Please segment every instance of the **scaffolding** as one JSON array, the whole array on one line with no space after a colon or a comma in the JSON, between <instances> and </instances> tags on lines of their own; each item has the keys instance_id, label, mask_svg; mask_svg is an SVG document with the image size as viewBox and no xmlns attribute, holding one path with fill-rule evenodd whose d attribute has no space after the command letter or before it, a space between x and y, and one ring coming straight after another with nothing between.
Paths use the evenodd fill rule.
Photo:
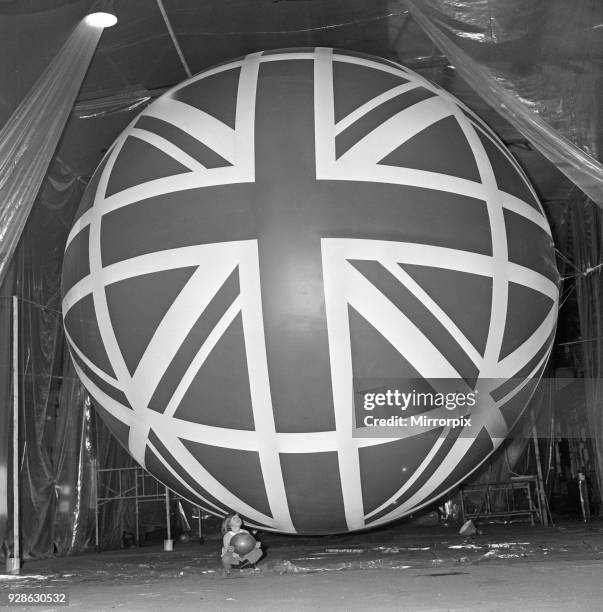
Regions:
<instances>
[{"instance_id":1,"label":"scaffolding","mask_svg":"<svg viewBox=\"0 0 603 612\"><path fill-rule=\"evenodd\" d=\"M509 481L503 482L492 482L481 484L461 487L460 491L463 522L469 519L506 518L510 519L524 517L528 518L533 526L536 520L541 524L545 524L545 516L546 508L542 508L538 487L539 482L537 475L527 475L513 478Z\"/></svg>"},{"instance_id":2,"label":"scaffolding","mask_svg":"<svg viewBox=\"0 0 603 612\"><path fill-rule=\"evenodd\" d=\"M165 506L165 514L167 537L164 549L171 550L172 535L171 531L170 508L171 500L176 501L182 511L181 498L174 494L170 494L170 490L140 466L123 468L96 468L93 473L95 480L94 484L95 500L95 539L96 551L100 550L99 516L101 508L110 503L121 500L133 501L135 509L135 537L136 545L140 546L140 512L141 504L151 502L163 502ZM204 541L202 527L202 509L196 505L197 510L198 532L199 541L202 545Z\"/></svg>"}]
</instances>

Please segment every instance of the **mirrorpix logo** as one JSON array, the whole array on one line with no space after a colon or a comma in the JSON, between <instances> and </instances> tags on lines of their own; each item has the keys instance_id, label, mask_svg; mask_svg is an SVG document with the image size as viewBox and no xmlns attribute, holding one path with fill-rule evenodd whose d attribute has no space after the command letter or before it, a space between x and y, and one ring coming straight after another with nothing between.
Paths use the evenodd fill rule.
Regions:
<instances>
[{"instance_id":1,"label":"mirrorpix logo","mask_svg":"<svg viewBox=\"0 0 603 612\"><path fill-rule=\"evenodd\" d=\"M453 391L443 392L422 391L405 385L406 389L397 388L383 388L377 392L373 390L361 392L363 414L361 418L363 427L416 427L420 428L439 427L448 427L452 429L471 427L471 421L470 410L477 405L478 391L462 392ZM438 412L437 416L434 411Z\"/></svg>"}]
</instances>

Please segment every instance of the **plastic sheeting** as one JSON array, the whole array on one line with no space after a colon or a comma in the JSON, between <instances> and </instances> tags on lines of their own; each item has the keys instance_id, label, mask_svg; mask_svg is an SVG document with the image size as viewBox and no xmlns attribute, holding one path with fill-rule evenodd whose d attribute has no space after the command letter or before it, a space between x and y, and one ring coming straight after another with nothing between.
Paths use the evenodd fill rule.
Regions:
<instances>
[{"instance_id":1,"label":"plastic sheeting","mask_svg":"<svg viewBox=\"0 0 603 612\"><path fill-rule=\"evenodd\" d=\"M11 343L7 340L11 338L12 316L12 301L9 294L0 293L0 344L0 543L4 542L7 526L8 515L10 511L8 496L9 486L8 474L10 469L9 458L12 454L9 444L11 433L11 424L12 412L10 408L12 395L11 358ZM14 265L10 265L4 286L12 289L14 276Z\"/></svg>"},{"instance_id":2,"label":"plastic sheeting","mask_svg":"<svg viewBox=\"0 0 603 612\"><path fill-rule=\"evenodd\" d=\"M151 92L144 90L137 90L133 91L128 91L103 98L81 102L75 105L73 111L73 115L79 119L94 119L120 113L127 113L137 109L141 109L155 97L159 95L159 92Z\"/></svg>"},{"instance_id":3,"label":"plastic sheeting","mask_svg":"<svg viewBox=\"0 0 603 612\"><path fill-rule=\"evenodd\" d=\"M83 182L74 177L59 163L55 162L51 167L26 226L0 295L0 330L3 338L11 338L10 295L18 294L20 306L20 361L18 365L20 384L20 440L21 458L20 471L21 543L24 557L60 554L87 548L94 540L94 515L95 505L93 472L96 466L128 465L129 458L100 421L96 422L90 399L78 379L66 350L62 332L60 273L65 242L84 188ZM10 342L1 342L0 347L0 485L6 483L9 487L0 489L0 538L5 552L12 547L11 519L6 515L12 506L12 489L9 445L12 434L8 426L11 416L10 386L11 372L9 360ZM116 505L103 514L107 526L120 523L120 515L126 510ZM120 538L107 528L108 546Z\"/></svg>"},{"instance_id":4,"label":"plastic sheeting","mask_svg":"<svg viewBox=\"0 0 603 612\"><path fill-rule=\"evenodd\" d=\"M453 64L456 70L475 91L519 131L535 147L597 204L603 207L603 167L596 157L600 154L601 75L600 64L603 43L603 4L598 0L585 0L576 4L565 0L406 0L412 16Z\"/></svg>"},{"instance_id":5,"label":"plastic sheeting","mask_svg":"<svg viewBox=\"0 0 603 612\"><path fill-rule=\"evenodd\" d=\"M67 41L5 125L0 132L0 286L5 276L7 269L49 165L103 29L91 26L82 21L75 29Z\"/></svg>"},{"instance_id":6,"label":"plastic sheeting","mask_svg":"<svg viewBox=\"0 0 603 612\"><path fill-rule=\"evenodd\" d=\"M582 200L574 203L570 210L570 229L572 237L573 264L576 270L575 281L581 337L581 344L584 367L584 377L587 416L595 454L599 491L603 491L603 213L589 202Z\"/></svg>"},{"instance_id":7,"label":"plastic sheeting","mask_svg":"<svg viewBox=\"0 0 603 612\"><path fill-rule=\"evenodd\" d=\"M61 329L60 298L60 270L62 259L62 245L83 190L83 185L56 163L51 166L48 177L37 200L13 260L11 277L6 279L2 287L0 322L8 340L12 337L10 325L10 294L16 294L19 298L20 335L19 340L20 362L17 366L19 374L21 402L20 410L21 486L21 507L23 546L25 553L37 549L38 539L53 539L54 521L48 519L57 498L60 467L74 458L64 456L71 440L64 437L80 430L81 412L75 408L70 412L78 417L69 417L66 411L58 411L62 376L69 376L68 369L63 374L63 343ZM0 408L0 420L10 418L11 405L10 396L11 364L4 360L0 372L0 389L2 393ZM8 429L2 428L0 440L0 470L8 463L1 458L6 457L12 436ZM10 509L12 505L12 483L9 478L8 496ZM69 418L77 418L74 428ZM0 517L0 521L6 523L6 517Z\"/></svg>"}]
</instances>

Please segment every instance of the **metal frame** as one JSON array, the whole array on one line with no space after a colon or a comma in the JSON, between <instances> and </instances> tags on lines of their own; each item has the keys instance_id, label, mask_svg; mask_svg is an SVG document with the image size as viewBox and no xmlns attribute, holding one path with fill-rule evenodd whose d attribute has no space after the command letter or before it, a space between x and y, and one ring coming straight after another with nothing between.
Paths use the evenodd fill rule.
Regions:
<instances>
[{"instance_id":1,"label":"metal frame","mask_svg":"<svg viewBox=\"0 0 603 612\"><path fill-rule=\"evenodd\" d=\"M543 510L538 490L538 477L534 474L504 482L493 482L462 487L460 488L461 506L463 522L469 519L482 518L498 518L528 516L532 526L536 520L543 525ZM494 492L503 493L506 504L505 510L493 510L491 497ZM479 493L481 498L480 507L475 511L468 511L467 499L471 493ZM527 501L527 508L518 508L516 502L516 492L524 492L524 501Z\"/></svg>"},{"instance_id":2,"label":"metal frame","mask_svg":"<svg viewBox=\"0 0 603 612\"><path fill-rule=\"evenodd\" d=\"M168 539L171 539L170 511L170 490L140 466L123 468L94 468L93 473L94 480L93 487L95 494L95 538L96 550L100 549L99 519L100 509L111 502L121 500L133 500L135 505L136 543L140 546L140 504L147 502L164 502L165 504ZM200 543L203 543L202 522L202 509L198 507L198 534ZM117 481L116 485L111 486L107 477L117 473ZM179 500L180 498L172 493L172 499Z\"/></svg>"}]
</instances>

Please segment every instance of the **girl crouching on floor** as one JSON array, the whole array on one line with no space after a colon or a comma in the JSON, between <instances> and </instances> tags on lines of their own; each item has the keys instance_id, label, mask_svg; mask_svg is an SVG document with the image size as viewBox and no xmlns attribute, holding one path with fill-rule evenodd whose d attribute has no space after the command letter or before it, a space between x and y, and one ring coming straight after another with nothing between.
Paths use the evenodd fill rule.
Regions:
<instances>
[{"instance_id":1,"label":"girl crouching on floor","mask_svg":"<svg viewBox=\"0 0 603 612\"><path fill-rule=\"evenodd\" d=\"M234 567L247 567L252 566L259 561L262 556L261 543L257 541L254 549L244 555L241 555L235 552L234 547L230 545L231 540L237 534L250 532L242 528L242 521L238 514L235 513L226 517L222 523L223 543L221 558L223 568L227 571Z\"/></svg>"}]
</instances>

